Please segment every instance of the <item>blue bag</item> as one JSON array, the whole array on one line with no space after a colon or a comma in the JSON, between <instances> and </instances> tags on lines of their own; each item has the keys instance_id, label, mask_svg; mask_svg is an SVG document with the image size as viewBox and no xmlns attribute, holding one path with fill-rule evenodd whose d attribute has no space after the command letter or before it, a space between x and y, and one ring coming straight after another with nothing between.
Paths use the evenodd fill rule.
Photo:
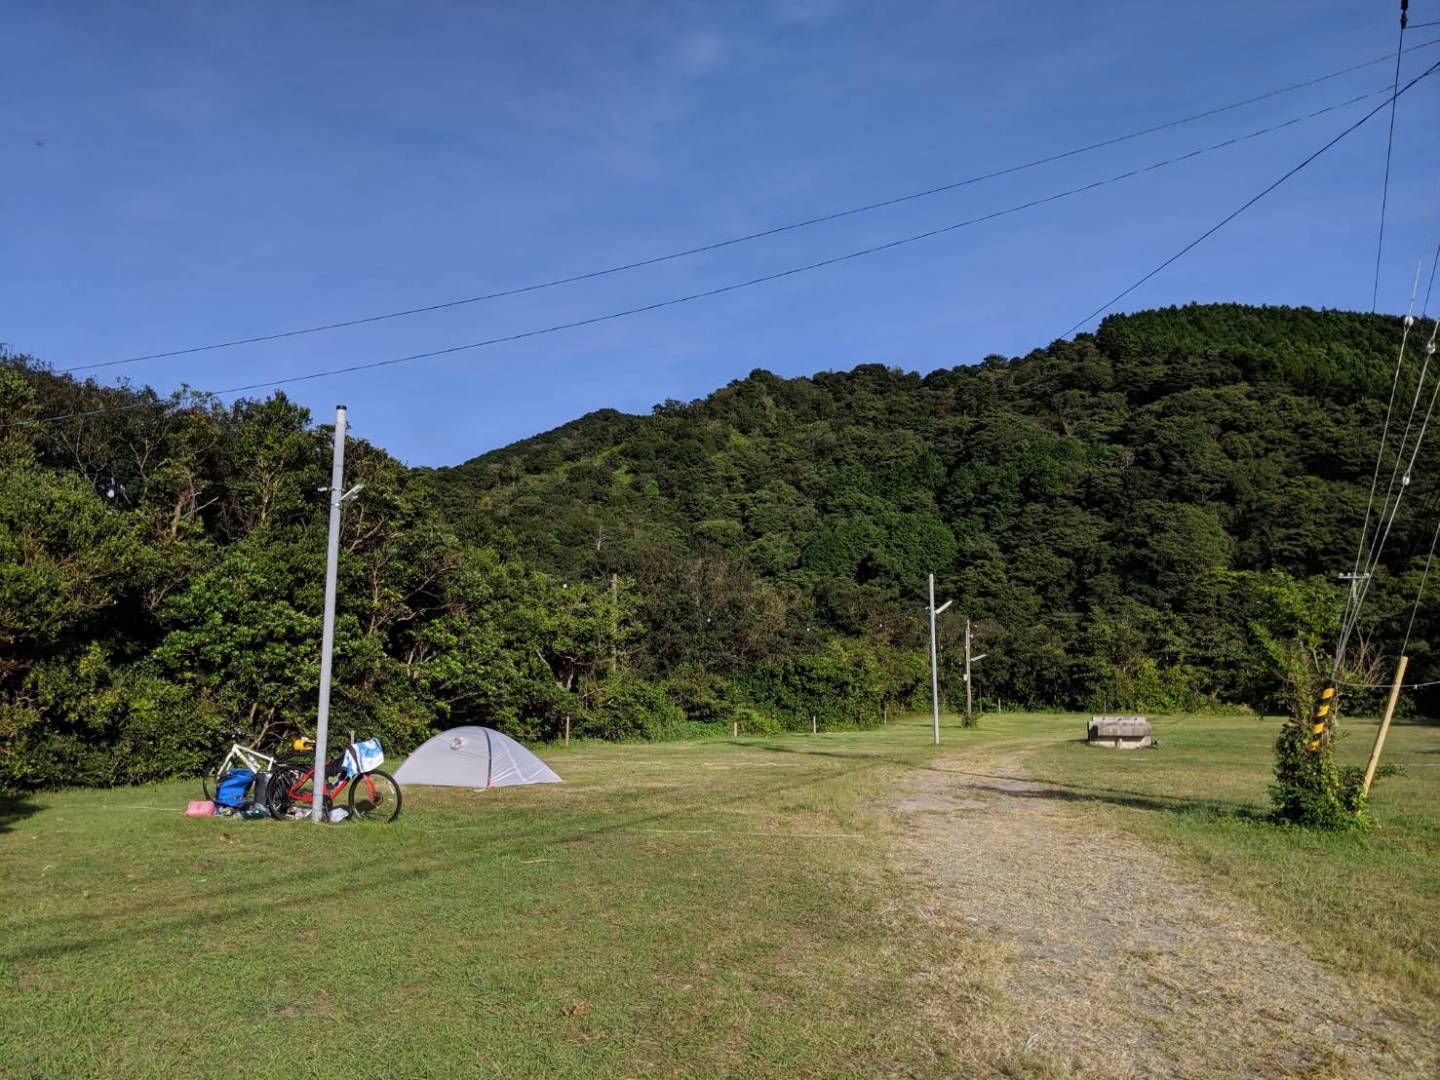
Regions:
<instances>
[{"instance_id":1,"label":"blue bag","mask_svg":"<svg viewBox=\"0 0 1440 1080\"><path fill-rule=\"evenodd\" d=\"M217 805L232 807L241 807L247 802L246 795L254 778L254 771L246 769L234 769L225 773L218 783L215 801Z\"/></svg>"}]
</instances>

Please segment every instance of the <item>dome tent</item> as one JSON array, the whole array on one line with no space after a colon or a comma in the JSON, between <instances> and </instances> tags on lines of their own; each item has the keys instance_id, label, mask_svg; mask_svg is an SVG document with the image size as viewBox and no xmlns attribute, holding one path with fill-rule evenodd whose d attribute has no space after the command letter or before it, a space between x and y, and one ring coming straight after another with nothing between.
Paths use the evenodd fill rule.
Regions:
<instances>
[{"instance_id":1,"label":"dome tent","mask_svg":"<svg viewBox=\"0 0 1440 1080\"><path fill-rule=\"evenodd\" d=\"M465 726L448 730L432 737L415 750L395 772L395 779L404 784L481 788L562 782L560 777L531 752L514 740L492 729L475 726Z\"/></svg>"}]
</instances>

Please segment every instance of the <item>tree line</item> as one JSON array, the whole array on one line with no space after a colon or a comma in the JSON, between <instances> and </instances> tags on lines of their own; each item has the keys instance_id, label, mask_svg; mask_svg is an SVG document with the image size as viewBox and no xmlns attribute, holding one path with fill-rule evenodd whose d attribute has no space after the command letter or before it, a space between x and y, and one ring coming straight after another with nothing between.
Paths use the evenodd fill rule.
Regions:
<instances>
[{"instance_id":1,"label":"tree line","mask_svg":"<svg viewBox=\"0 0 1440 1080\"><path fill-rule=\"evenodd\" d=\"M568 723L579 736L669 738L741 725L751 731L878 724L886 705L917 705L928 688L923 588L929 572L961 618L941 617L942 682L960 700L958 638L968 613L987 658L976 674L979 696L1031 707L1173 711L1202 708L1288 709L1286 664L1332 639L1342 597L1333 576L1354 561L1399 334L1395 318L1303 309L1201 305L1109 317L1098 330L1027 354L919 374L876 364L789 380L758 370L697 402L663 402L645 417L603 411L452 468L413 470L357 439L346 470L366 490L346 511L342 549L333 723L408 748L438 727L476 721L527 739L553 738ZM200 768L233 726L263 740L314 724L330 432L282 394L235 403L78 381L11 354L0 371L0 787L127 783ZM1396 523L1362 623L1361 669L1399 646L1439 513L1427 451ZM1416 682L1428 678L1437 619L1422 602L1410 643ZM114 410L27 427L27 418Z\"/></svg>"}]
</instances>

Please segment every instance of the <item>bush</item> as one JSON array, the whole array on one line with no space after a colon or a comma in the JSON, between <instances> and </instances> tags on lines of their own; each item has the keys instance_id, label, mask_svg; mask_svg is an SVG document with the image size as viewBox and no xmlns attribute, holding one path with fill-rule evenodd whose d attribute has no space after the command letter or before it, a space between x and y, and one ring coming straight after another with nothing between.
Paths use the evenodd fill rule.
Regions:
<instances>
[{"instance_id":1,"label":"bush","mask_svg":"<svg viewBox=\"0 0 1440 1080\"><path fill-rule=\"evenodd\" d=\"M604 701L579 717L572 730L578 735L610 740L671 738L687 724L684 712L669 699L661 687L639 679L621 676L604 684Z\"/></svg>"},{"instance_id":2,"label":"bush","mask_svg":"<svg viewBox=\"0 0 1440 1080\"><path fill-rule=\"evenodd\" d=\"M1316 750L1309 749L1310 735L1305 724L1292 721L1284 725L1276 743L1277 762L1275 768L1276 783L1270 787L1274 815L1277 820L1309 827L1335 830L1361 827L1368 823L1364 813L1366 800L1362 790L1363 771L1355 767L1341 768L1334 759L1332 743L1326 741Z\"/></svg>"},{"instance_id":3,"label":"bush","mask_svg":"<svg viewBox=\"0 0 1440 1080\"><path fill-rule=\"evenodd\" d=\"M97 646L74 662L46 664L32 673L27 703L0 704L0 791L10 792L65 785L102 786L145 782L171 775L196 775L216 759L229 728L228 721L176 685L134 667L111 667Z\"/></svg>"}]
</instances>

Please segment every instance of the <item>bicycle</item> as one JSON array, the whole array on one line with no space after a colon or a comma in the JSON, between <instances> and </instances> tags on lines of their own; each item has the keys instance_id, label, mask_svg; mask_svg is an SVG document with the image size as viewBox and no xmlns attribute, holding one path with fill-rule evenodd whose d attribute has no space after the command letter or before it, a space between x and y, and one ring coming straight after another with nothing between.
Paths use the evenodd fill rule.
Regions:
<instances>
[{"instance_id":1,"label":"bicycle","mask_svg":"<svg viewBox=\"0 0 1440 1080\"><path fill-rule=\"evenodd\" d=\"M327 781L321 785L323 813L327 818L336 799L348 791L348 814L355 821L389 823L399 815L402 802L401 788L388 772L377 769L341 776L333 786ZM314 807L315 768L283 763L271 777L266 807L275 819L285 819L296 804ZM297 740L296 750L306 749Z\"/></svg>"},{"instance_id":2,"label":"bicycle","mask_svg":"<svg viewBox=\"0 0 1440 1080\"><path fill-rule=\"evenodd\" d=\"M214 771L202 774L202 788L206 801L214 801L220 779L233 768L242 768L257 774L264 772L268 773L274 770L276 758L261 752L254 747L240 745L238 740L243 737L243 733L235 729L231 734L233 740L228 752Z\"/></svg>"}]
</instances>

